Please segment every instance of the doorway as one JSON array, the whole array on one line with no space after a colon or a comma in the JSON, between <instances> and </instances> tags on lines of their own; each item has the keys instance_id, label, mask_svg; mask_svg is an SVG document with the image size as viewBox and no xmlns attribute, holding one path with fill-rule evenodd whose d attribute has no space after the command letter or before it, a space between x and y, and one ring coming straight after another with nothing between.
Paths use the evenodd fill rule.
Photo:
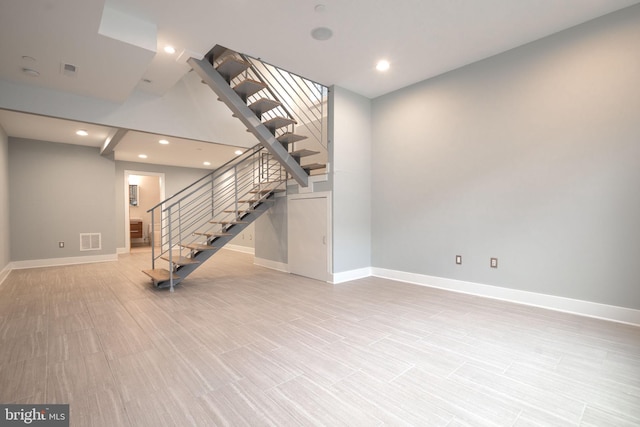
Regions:
<instances>
[{"instance_id":1,"label":"doorway","mask_svg":"<svg viewBox=\"0 0 640 427\"><path fill-rule=\"evenodd\" d=\"M124 216L125 244L127 252L131 252L132 248L136 250L150 250L154 234L156 235L156 244L159 245L158 231L159 227L154 230L151 224L151 214L146 212L165 199L165 189L164 185L165 181L163 173L159 173L125 170L124 175L125 214Z\"/></svg>"}]
</instances>

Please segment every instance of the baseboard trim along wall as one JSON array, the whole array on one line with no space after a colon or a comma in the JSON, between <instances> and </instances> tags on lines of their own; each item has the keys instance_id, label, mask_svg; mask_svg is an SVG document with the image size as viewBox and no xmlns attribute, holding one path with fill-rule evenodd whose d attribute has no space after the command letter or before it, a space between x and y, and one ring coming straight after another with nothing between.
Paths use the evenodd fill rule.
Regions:
<instances>
[{"instance_id":1,"label":"baseboard trim along wall","mask_svg":"<svg viewBox=\"0 0 640 427\"><path fill-rule=\"evenodd\" d=\"M59 258L55 258L35 260L13 261L10 265L11 269L23 269L32 268L49 267L69 265L91 263L101 262L118 261L117 254L107 254L105 255L100 255L76 257Z\"/></svg>"},{"instance_id":2,"label":"baseboard trim along wall","mask_svg":"<svg viewBox=\"0 0 640 427\"><path fill-rule=\"evenodd\" d=\"M8 276L10 273L12 269L11 268L11 263L7 264L1 271L0 269L0 286Z\"/></svg>"},{"instance_id":3,"label":"baseboard trim along wall","mask_svg":"<svg viewBox=\"0 0 640 427\"><path fill-rule=\"evenodd\" d=\"M234 251L248 254L255 255L255 250L254 248L237 245L227 244L224 247L224 249L230 250Z\"/></svg>"},{"instance_id":4,"label":"baseboard trim along wall","mask_svg":"<svg viewBox=\"0 0 640 427\"><path fill-rule=\"evenodd\" d=\"M367 267L365 268L357 269L333 274L330 283L334 284L338 284L350 281L364 278L372 276L372 267Z\"/></svg>"},{"instance_id":5,"label":"baseboard trim along wall","mask_svg":"<svg viewBox=\"0 0 640 427\"><path fill-rule=\"evenodd\" d=\"M255 257L254 260L254 264L259 266L268 268L282 272L288 273L288 264L283 263L266 259Z\"/></svg>"},{"instance_id":6,"label":"baseboard trim along wall","mask_svg":"<svg viewBox=\"0 0 640 427\"><path fill-rule=\"evenodd\" d=\"M562 297L505 288L432 276L373 267L371 268L372 276L446 290L506 301L584 316L640 326L640 310L636 310L627 308Z\"/></svg>"}]
</instances>

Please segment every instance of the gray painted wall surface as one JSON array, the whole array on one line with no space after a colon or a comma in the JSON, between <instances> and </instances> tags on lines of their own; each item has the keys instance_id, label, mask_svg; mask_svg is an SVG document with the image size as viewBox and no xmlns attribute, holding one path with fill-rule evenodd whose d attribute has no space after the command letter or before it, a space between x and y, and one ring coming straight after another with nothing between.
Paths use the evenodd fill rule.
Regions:
<instances>
[{"instance_id":1,"label":"gray painted wall surface","mask_svg":"<svg viewBox=\"0 0 640 427\"><path fill-rule=\"evenodd\" d=\"M233 239L229 243L233 245L255 249L255 222L250 224L239 234Z\"/></svg>"},{"instance_id":2,"label":"gray painted wall surface","mask_svg":"<svg viewBox=\"0 0 640 427\"><path fill-rule=\"evenodd\" d=\"M125 170L142 172L165 173L165 197L167 198L177 193L181 190L209 173L208 171L201 169L177 167L130 162L115 161L115 178L111 183L115 182L115 208L117 248L125 248L125 207L128 207L128 202L125 198L124 174Z\"/></svg>"},{"instance_id":3,"label":"gray painted wall surface","mask_svg":"<svg viewBox=\"0 0 640 427\"><path fill-rule=\"evenodd\" d=\"M9 206L9 173L8 169L9 165L8 158L8 136L4 130L0 125L0 272L8 265L11 260L10 253L10 229Z\"/></svg>"},{"instance_id":4,"label":"gray painted wall surface","mask_svg":"<svg viewBox=\"0 0 640 427\"><path fill-rule=\"evenodd\" d=\"M288 244L287 201L287 197L275 197L275 202L272 207L255 221L255 257L285 264L288 264Z\"/></svg>"},{"instance_id":5,"label":"gray painted wall surface","mask_svg":"<svg viewBox=\"0 0 640 427\"><path fill-rule=\"evenodd\" d=\"M15 261L115 254L115 221L113 210L115 170L113 161L99 155L99 149L95 148L14 138L9 138L9 180L10 184L9 201L11 233L11 260ZM102 250L80 252L79 233L102 233ZM65 241L64 249L58 248L58 241Z\"/></svg>"},{"instance_id":6,"label":"gray painted wall surface","mask_svg":"<svg viewBox=\"0 0 640 427\"><path fill-rule=\"evenodd\" d=\"M331 163L333 235L333 272L338 273L371 266L371 164L372 158L371 103L369 99L339 87L333 87L330 92L329 103L329 112L333 111L333 122L329 125Z\"/></svg>"},{"instance_id":7,"label":"gray painted wall surface","mask_svg":"<svg viewBox=\"0 0 640 427\"><path fill-rule=\"evenodd\" d=\"M634 6L500 55L376 99L373 103L374 142L373 151L373 266L492 285L640 309L640 54L640 6ZM499 269L489 269L489 257L499 257ZM463 266L454 265L455 254L463 255Z\"/></svg>"}]
</instances>

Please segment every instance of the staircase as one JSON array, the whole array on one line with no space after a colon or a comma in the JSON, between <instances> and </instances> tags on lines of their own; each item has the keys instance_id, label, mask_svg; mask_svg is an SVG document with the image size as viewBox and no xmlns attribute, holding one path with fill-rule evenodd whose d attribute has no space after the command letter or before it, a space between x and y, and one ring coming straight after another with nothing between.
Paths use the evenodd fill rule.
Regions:
<instances>
[{"instance_id":1,"label":"staircase","mask_svg":"<svg viewBox=\"0 0 640 427\"><path fill-rule=\"evenodd\" d=\"M285 191L287 175L284 169L263 146L257 145L243 154L150 209L152 229L159 231L152 233L152 269L142 271L151 278L155 286L161 288L168 287L173 288L250 224L269 208L276 193Z\"/></svg>"},{"instance_id":2,"label":"staircase","mask_svg":"<svg viewBox=\"0 0 640 427\"><path fill-rule=\"evenodd\" d=\"M277 193L285 191L288 177L295 179L301 186L307 187L309 175L326 169L325 163L302 163L302 159L326 155L323 102L327 88L262 62L216 45L202 61L191 58L188 62L204 81L257 138L259 144L151 209L152 232L152 269L142 271L150 277L155 287L172 289L268 209ZM296 133L295 127L303 122L304 133ZM321 151L309 150L309 143L316 144ZM296 146L305 141L305 146ZM286 105L281 99L288 99Z\"/></svg>"}]
</instances>

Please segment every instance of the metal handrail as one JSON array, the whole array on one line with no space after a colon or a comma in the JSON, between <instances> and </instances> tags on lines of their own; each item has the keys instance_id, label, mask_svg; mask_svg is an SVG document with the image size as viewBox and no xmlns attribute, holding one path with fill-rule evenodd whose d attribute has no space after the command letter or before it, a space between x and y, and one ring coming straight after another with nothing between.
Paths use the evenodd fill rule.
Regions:
<instances>
[{"instance_id":1,"label":"metal handrail","mask_svg":"<svg viewBox=\"0 0 640 427\"><path fill-rule=\"evenodd\" d=\"M201 235L212 231L215 226L210 221L231 221L237 219L248 196L253 191L273 182L284 183L286 179L286 174L280 165L262 146L258 145L180 191L170 198L158 204L150 210L152 221L152 269L161 257L167 255L169 266L171 286L173 289L173 274L176 267L174 263L174 250L178 248L178 257L188 250L193 257L194 252L184 246L195 243L202 243ZM156 229L158 223L160 249L156 254ZM172 204L167 204L167 200L173 200ZM210 240L206 238L205 243L209 244ZM258 193L258 199L262 194ZM221 231L225 231L223 226Z\"/></svg>"}]
</instances>

